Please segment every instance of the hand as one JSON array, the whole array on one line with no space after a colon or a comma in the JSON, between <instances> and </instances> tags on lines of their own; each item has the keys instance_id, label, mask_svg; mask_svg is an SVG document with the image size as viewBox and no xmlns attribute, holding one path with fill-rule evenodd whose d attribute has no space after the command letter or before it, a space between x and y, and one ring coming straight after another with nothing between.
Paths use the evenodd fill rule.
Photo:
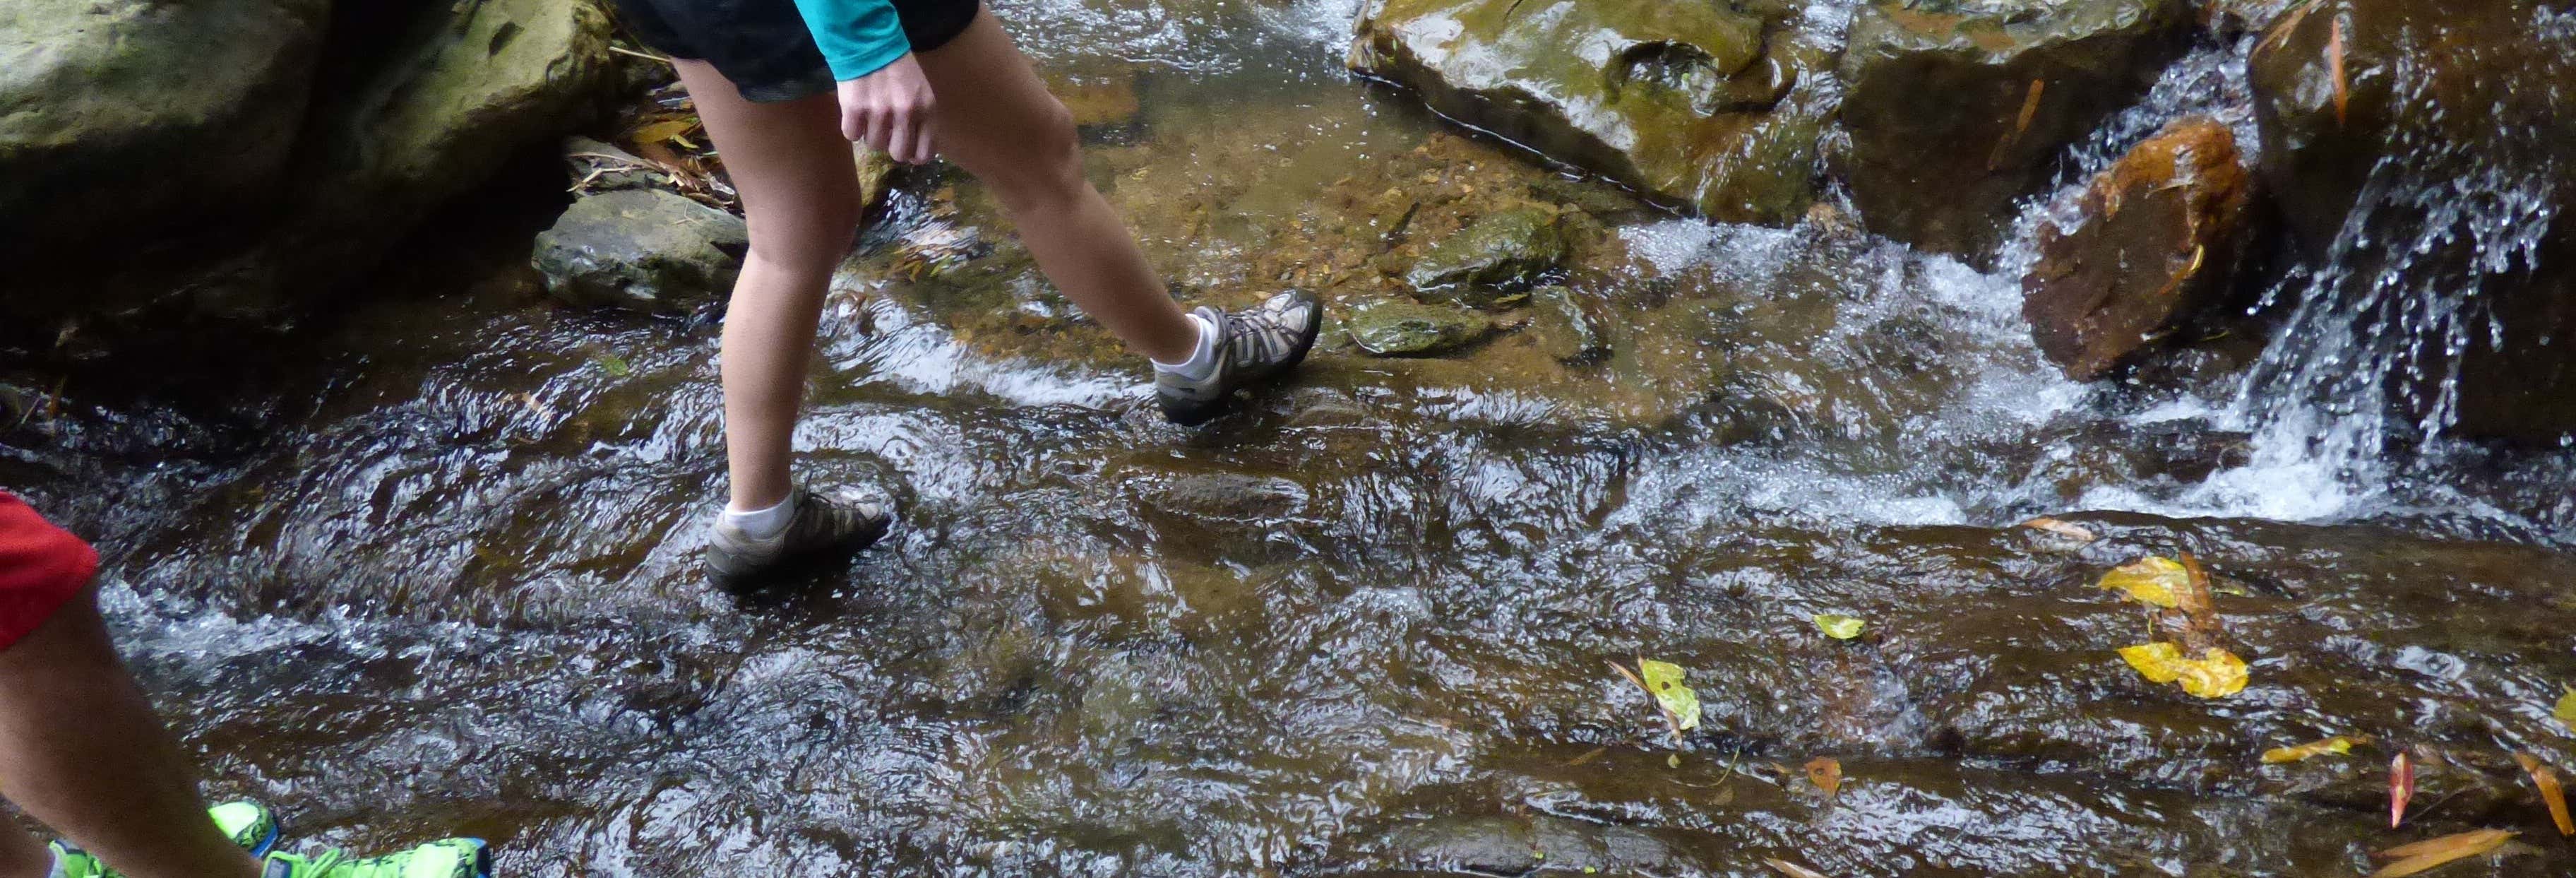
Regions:
<instances>
[{"instance_id":1,"label":"hand","mask_svg":"<svg viewBox=\"0 0 2576 878\"><path fill-rule=\"evenodd\" d=\"M838 100L841 110L842 131L850 141L863 142L903 163L924 163L934 158L932 127L934 104L931 88L915 56L909 52L871 75L838 82Z\"/></svg>"}]
</instances>

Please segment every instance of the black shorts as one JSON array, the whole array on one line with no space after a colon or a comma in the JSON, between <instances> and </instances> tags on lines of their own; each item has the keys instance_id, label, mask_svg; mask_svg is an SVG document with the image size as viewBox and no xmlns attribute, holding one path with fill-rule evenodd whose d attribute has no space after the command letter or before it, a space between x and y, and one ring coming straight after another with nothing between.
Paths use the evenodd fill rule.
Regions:
<instances>
[{"instance_id":1,"label":"black shorts","mask_svg":"<svg viewBox=\"0 0 2576 878\"><path fill-rule=\"evenodd\" d=\"M746 99L764 102L794 100L834 90L833 76L793 0L613 0L622 22L638 40L673 57L707 61L735 85ZM936 50L963 32L979 12L981 0L891 0L913 52Z\"/></svg>"}]
</instances>

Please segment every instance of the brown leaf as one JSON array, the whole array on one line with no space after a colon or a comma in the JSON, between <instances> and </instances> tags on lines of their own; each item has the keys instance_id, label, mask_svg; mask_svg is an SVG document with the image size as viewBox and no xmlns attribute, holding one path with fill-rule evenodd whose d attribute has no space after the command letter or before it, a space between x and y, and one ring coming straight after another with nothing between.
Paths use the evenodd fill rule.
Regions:
<instances>
[{"instance_id":1,"label":"brown leaf","mask_svg":"<svg viewBox=\"0 0 2576 878\"><path fill-rule=\"evenodd\" d=\"M2576 835L2576 819L2572 819L2561 784L2554 769L2530 754L2517 753L2514 758L2528 773L2539 790L2553 821L2563 836Z\"/></svg>"},{"instance_id":2,"label":"brown leaf","mask_svg":"<svg viewBox=\"0 0 2576 878\"><path fill-rule=\"evenodd\" d=\"M2191 616L2197 621L2213 612L2214 606L2210 588L2210 576L2191 553L2177 553L2177 559L2186 571L2184 587L2176 591L2176 608Z\"/></svg>"},{"instance_id":3,"label":"brown leaf","mask_svg":"<svg viewBox=\"0 0 2576 878\"><path fill-rule=\"evenodd\" d=\"M2345 64L2345 45L2343 19L2339 16L2332 20L2327 50L2327 59L2333 82L2333 98L2337 123L2339 127L2344 124L2347 115L2346 110L2348 99L2348 83Z\"/></svg>"},{"instance_id":4,"label":"brown leaf","mask_svg":"<svg viewBox=\"0 0 2576 878\"><path fill-rule=\"evenodd\" d=\"M2408 753L2401 750L2392 760L2389 779L2390 803L2390 827L2395 828L2400 825L2406 808L2415 788L2414 765Z\"/></svg>"},{"instance_id":5,"label":"brown leaf","mask_svg":"<svg viewBox=\"0 0 2576 878\"><path fill-rule=\"evenodd\" d=\"M1765 863L1782 874L1791 878L1828 878L1824 874L1805 867L1790 863L1774 858L1763 858Z\"/></svg>"},{"instance_id":6,"label":"brown leaf","mask_svg":"<svg viewBox=\"0 0 2576 878\"><path fill-rule=\"evenodd\" d=\"M1810 781L1816 786L1828 794L1829 798L1838 796L1838 791L1843 779L1842 771L1838 761L1830 757L1817 757L1804 764L1804 768Z\"/></svg>"},{"instance_id":7,"label":"brown leaf","mask_svg":"<svg viewBox=\"0 0 2576 878\"><path fill-rule=\"evenodd\" d=\"M698 126L697 120L684 117L659 120L641 125L627 133L630 141L639 145L669 141L676 141L688 146L683 136Z\"/></svg>"},{"instance_id":8,"label":"brown leaf","mask_svg":"<svg viewBox=\"0 0 2576 878\"><path fill-rule=\"evenodd\" d=\"M2370 874L2369 878L2399 878L2420 873L2456 860L2487 854L2495 850L2514 837L2515 833L2503 830L2483 829L2465 832L2401 846L2378 852L2373 856L2396 860Z\"/></svg>"},{"instance_id":9,"label":"brown leaf","mask_svg":"<svg viewBox=\"0 0 2576 878\"><path fill-rule=\"evenodd\" d=\"M2017 526L2044 532L2077 542L2092 542L2098 538L2094 532L2083 526L2048 517L2038 517L2023 522Z\"/></svg>"}]
</instances>

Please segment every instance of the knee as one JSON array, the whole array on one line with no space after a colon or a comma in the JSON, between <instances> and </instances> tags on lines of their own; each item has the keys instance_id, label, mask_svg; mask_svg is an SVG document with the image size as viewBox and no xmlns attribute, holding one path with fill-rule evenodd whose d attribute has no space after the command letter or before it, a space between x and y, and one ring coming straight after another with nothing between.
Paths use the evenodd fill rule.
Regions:
<instances>
[{"instance_id":1,"label":"knee","mask_svg":"<svg viewBox=\"0 0 2576 878\"><path fill-rule=\"evenodd\" d=\"M1065 202L1078 196L1089 184L1084 175L1078 132L1062 103L1049 100L1046 108L1017 139L1008 161L975 172L1006 206L1015 208Z\"/></svg>"}]
</instances>

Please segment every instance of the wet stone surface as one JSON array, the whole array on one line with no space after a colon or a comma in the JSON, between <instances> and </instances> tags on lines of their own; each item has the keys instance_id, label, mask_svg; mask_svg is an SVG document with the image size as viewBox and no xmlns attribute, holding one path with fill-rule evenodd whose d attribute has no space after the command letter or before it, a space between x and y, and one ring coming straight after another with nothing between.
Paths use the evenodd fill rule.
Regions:
<instances>
[{"instance_id":1,"label":"wet stone surface","mask_svg":"<svg viewBox=\"0 0 2576 878\"><path fill-rule=\"evenodd\" d=\"M273 799L305 837L372 848L460 832L494 839L507 874L1402 875L1762 875L1775 857L1834 875L2354 875L2386 845L2492 825L2537 843L2451 874L2558 876L2573 865L2506 753L2576 765L2576 739L2548 711L2576 670L2576 529L2565 453L2450 456L2367 477L2267 468L2223 410L2231 376L2104 388L2071 384L2031 344L2017 279L1858 235L1828 211L1790 229L1708 224L1653 215L1611 186L1557 175L1344 78L1338 29L1309 30L1303 5L1003 2L997 10L1050 69L1113 82L1101 68L1144 61L1131 120L1089 128L1093 175L1188 303L1245 304L1284 286L1317 289L1345 320L1361 301L1417 302L1405 275L1426 249L1502 208L1557 211L1563 275L1477 317L1528 325L1440 357L1380 358L1329 340L1296 380L1203 430L1164 425L1145 394L1146 371L1040 278L983 189L955 173L904 171L828 297L797 452L809 477L881 485L904 504L888 542L789 591L746 602L705 589L692 563L724 469L714 338L704 328L546 298L524 240L438 239L452 253L206 370L197 350L75 337L0 360L0 478L103 547L110 612L136 666L223 794ZM2245 691L2210 701L2143 680L2113 652L2146 636L2146 615L2095 580L2135 556L2189 552L2222 580L2218 637L2251 666ZM1687 668L1706 720L1678 739L1613 664L1645 656ZM2398 747L2427 767L2407 826L2387 829L2383 767ZM2374 737L2351 755L2267 766L2262 751L2337 733ZM1836 757L1846 780L1828 797L1799 768ZM1857 640L1819 635L1816 613L1866 619ZM2038 514L2087 529L2089 542L2015 525Z\"/></svg>"}]
</instances>

